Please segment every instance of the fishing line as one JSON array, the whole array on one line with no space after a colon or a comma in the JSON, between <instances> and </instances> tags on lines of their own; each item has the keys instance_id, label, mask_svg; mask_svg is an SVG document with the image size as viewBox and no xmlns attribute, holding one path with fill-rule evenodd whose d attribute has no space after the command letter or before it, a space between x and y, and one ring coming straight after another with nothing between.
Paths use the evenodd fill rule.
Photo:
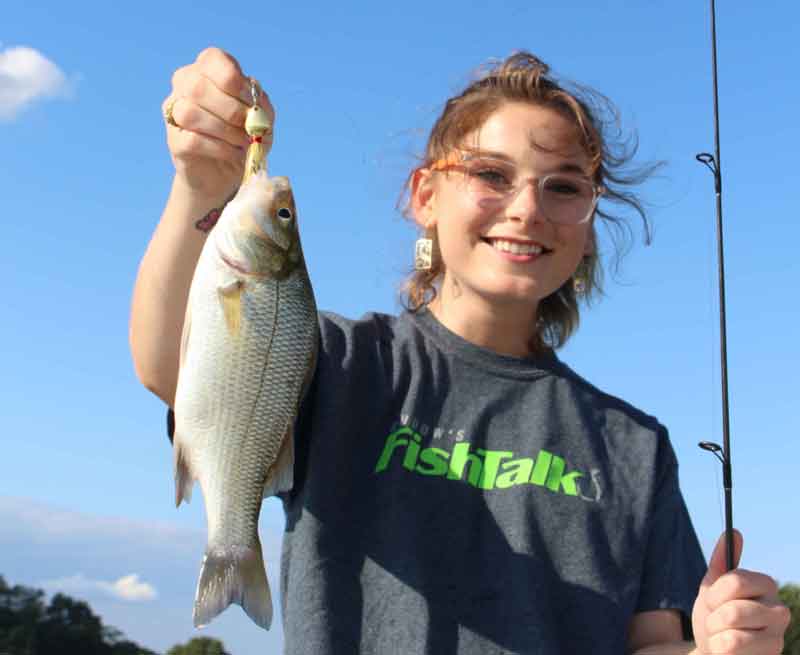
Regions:
<instances>
[{"instance_id":1,"label":"fishing line","mask_svg":"<svg viewBox=\"0 0 800 655\"><path fill-rule=\"evenodd\" d=\"M715 155L704 152L696 155L696 159L708 167L714 175L716 203L717 227L717 252L719 279L719 303L720 329L719 333L720 351L720 363L722 406L722 422L723 442L722 446L712 442L700 442L699 446L713 454L722 463L725 504L726 565L728 572L734 568L733 559L732 477L730 447L727 362L726 315L722 207L722 184L719 127L719 107L718 92L715 0L710 0L711 14L711 40L714 111Z\"/></svg>"}]
</instances>

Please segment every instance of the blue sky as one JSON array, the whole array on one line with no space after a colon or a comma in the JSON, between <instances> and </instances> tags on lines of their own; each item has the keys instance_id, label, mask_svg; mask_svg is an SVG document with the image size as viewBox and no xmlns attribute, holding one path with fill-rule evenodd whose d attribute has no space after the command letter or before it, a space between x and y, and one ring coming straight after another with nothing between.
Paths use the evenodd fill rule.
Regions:
<instances>
[{"instance_id":1,"label":"blue sky","mask_svg":"<svg viewBox=\"0 0 800 655\"><path fill-rule=\"evenodd\" d=\"M560 76L593 86L618 104L625 128L638 131L641 161L666 160L662 174L643 188L655 227L655 241L646 249L639 238L616 280L607 275L606 297L584 314L580 331L560 355L593 383L657 416L668 426L680 461L682 487L706 554L723 528L717 460L695 447L698 440L721 440L713 185L711 173L693 159L697 152L714 150L708 12L706 2L465 2L221 4L217 2L60 3L32 1L4 6L0 35L0 196L3 200L0 401L0 572L11 582L63 591L88 600L105 621L157 651L192 637L191 604L206 532L201 497L176 511L163 408L134 378L127 341L128 310L137 265L165 202L172 174L160 111L173 72L211 44L229 50L268 90L278 113L269 171L292 178L306 255L319 306L349 316L398 309L396 290L411 263L414 232L394 208L401 185L442 105L484 61L524 48L538 54ZM727 269L729 365L736 523L745 535L744 567L765 570L781 581L800 581L796 497L800 428L796 410L800 353L797 343L797 154L800 144L796 115L799 10L786 1L761 10L751 3L729 2L717 7ZM202 633L222 638L235 655L280 651L280 628L265 634L233 607ZM266 501L260 526L274 589L282 521L278 502Z\"/></svg>"}]
</instances>

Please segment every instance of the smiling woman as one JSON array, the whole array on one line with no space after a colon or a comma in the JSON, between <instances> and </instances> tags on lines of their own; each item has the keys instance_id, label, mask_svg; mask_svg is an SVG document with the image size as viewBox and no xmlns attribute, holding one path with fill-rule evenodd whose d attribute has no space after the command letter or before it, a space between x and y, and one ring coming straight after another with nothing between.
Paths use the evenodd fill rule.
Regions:
<instances>
[{"instance_id":1,"label":"smiling woman","mask_svg":"<svg viewBox=\"0 0 800 655\"><path fill-rule=\"evenodd\" d=\"M594 653L779 653L788 616L771 577L743 570L725 575L719 548L706 567L679 485L677 461L666 428L655 418L589 384L555 354L578 325L578 303L598 289L600 270L595 223L618 224L603 203L616 201L645 216L627 187L653 168L624 173L631 152L605 140L598 97L564 90L537 57L521 52L496 65L446 105L432 131L423 160L408 178L406 210L425 235L416 249L419 268L407 286L408 309L398 316L370 313L357 320L319 311L318 359L290 437L294 459L292 487L279 494L286 517L280 585L286 655L317 655L410 653L476 655ZM238 111L245 78L232 56L211 48L173 78L178 122L184 131L212 129L193 138L167 127L176 170L173 192L140 269L133 304L131 342L141 381L172 406L182 312L202 242L193 225L230 193L230 172L241 164L233 151L243 119ZM281 389L294 375L264 370L265 388ZM255 411L246 432L256 444L268 417ZM229 126L200 120L208 112L230 116ZM212 151L227 159L227 167L208 164ZM244 477L245 465L229 472ZM233 398L242 390L224 389Z\"/></svg>"}]
</instances>

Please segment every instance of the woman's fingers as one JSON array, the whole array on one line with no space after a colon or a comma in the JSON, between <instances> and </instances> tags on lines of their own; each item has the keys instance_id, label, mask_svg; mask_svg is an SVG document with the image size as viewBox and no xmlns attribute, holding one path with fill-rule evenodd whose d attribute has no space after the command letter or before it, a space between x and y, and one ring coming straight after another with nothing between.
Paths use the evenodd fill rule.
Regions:
<instances>
[{"instance_id":1,"label":"woman's fingers","mask_svg":"<svg viewBox=\"0 0 800 655\"><path fill-rule=\"evenodd\" d=\"M782 632L788 624L789 611L783 604L751 600L736 600L725 604L710 614L706 620L706 627L710 635L730 629L747 630L761 630L774 625L776 631Z\"/></svg>"},{"instance_id":2,"label":"woman's fingers","mask_svg":"<svg viewBox=\"0 0 800 655\"><path fill-rule=\"evenodd\" d=\"M230 97L238 98L244 106L244 111L253 104L250 78L244 75L236 59L227 53L217 48L209 48L200 53L197 59L197 70L219 90ZM265 111L270 121L274 122L274 110L267 95L262 91L257 99L258 103ZM244 114L236 114L233 123L238 124L244 122ZM217 114L224 118L224 115Z\"/></svg>"},{"instance_id":3,"label":"woman's fingers","mask_svg":"<svg viewBox=\"0 0 800 655\"><path fill-rule=\"evenodd\" d=\"M774 579L767 575L762 573L739 568L724 574L708 587L705 594L705 603L709 610L713 611L732 600L743 599L778 598L778 586Z\"/></svg>"},{"instance_id":4,"label":"woman's fingers","mask_svg":"<svg viewBox=\"0 0 800 655\"><path fill-rule=\"evenodd\" d=\"M177 70L173 76L173 91L165 101L162 108L165 112L171 103L171 116L178 127L223 141L233 146L247 146L249 139L244 129L246 114L252 103L249 79L243 76L237 61L219 49L209 48L199 55L196 63ZM261 91L258 104L266 111L269 121L274 121L274 111L266 94Z\"/></svg>"},{"instance_id":5,"label":"woman's fingers","mask_svg":"<svg viewBox=\"0 0 800 655\"><path fill-rule=\"evenodd\" d=\"M244 129L247 112L253 103L250 79L245 76L235 58L218 48L211 47L202 51L194 62L175 71L172 77L172 90L161 106L166 124L168 146L178 175L184 179L190 187L217 196L227 193L241 178L244 168L247 148L250 140ZM268 120L274 123L274 110L266 94L262 91L257 103L265 111ZM272 143L272 132L263 137L262 145L268 152Z\"/></svg>"},{"instance_id":6,"label":"woman's fingers","mask_svg":"<svg viewBox=\"0 0 800 655\"><path fill-rule=\"evenodd\" d=\"M167 138L169 150L177 160L189 157L201 157L225 161L237 166L243 166L246 153L245 147L235 146L224 140L198 132L187 129L182 129L178 127L167 126Z\"/></svg>"},{"instance_id":7,"label":"woman's fingers","mask_svg":"<svg viewBox=\"0 0 800 655\"><path fill-rule=\"evenodd\" d=\"M249 80L245 77L237 60L225 51L215 47L211 47L201 51L196 60L196 67L207 77L214 82L215 86L230 96L238 98L245 104L252 103Z\"/></svg>"},{"instance_id":8,"label":"woman's fingers","mask_svg":"<svg viewBox=\"0 0 800 655\"><path fill-rule=\"evenodd\" d=\"M183 96L173 97L166 101L172 103L172 117L177 126L181 129L199 133L227 143L235 147L246 147L248 143L248 138L242 124L238 125L222 118L212 109L207 108L209 103L202 100L196 101L189 97Z\"/></svg>"},{"instance_id":9,"label":"woman's fingers","mask_svg":"<svg viewBox=\"0 0 800 655\"><path fill-rule=\"evenodd\" d=\"M176 71L173 83L175 93L192 101L230 124L243 127L248 105L237 96L230 95L225 91L219 88L213 80L206 76L203 70L196 67L189 67Z\"/></svg>"}]
</instances>

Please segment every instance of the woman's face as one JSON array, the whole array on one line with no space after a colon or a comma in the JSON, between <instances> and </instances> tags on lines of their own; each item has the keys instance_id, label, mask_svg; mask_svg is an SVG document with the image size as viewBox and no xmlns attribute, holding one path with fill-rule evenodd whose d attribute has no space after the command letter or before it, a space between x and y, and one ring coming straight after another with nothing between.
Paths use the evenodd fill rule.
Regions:
<instances>
[{"instance_id":1,"label":"woman's face","mask_svg":"<svg viewBox=\"0 0 800 655\"><path fill-rule=\"evenodd\" d=\"M515 102L505 104L488 117L482 127L466 136L461 145L466 150L493 154L508 161L522 183L505 203L483 202L467 189L466 175L460 167L438 171L423 170L413 188L413 200L416 219L422 226L435 231L445 270L443 290L454 284L465 300L474 299L504 308L529 309L561 287L574 273L582 257L591 252L591 221L569 225L552 223L544 214L539 199L538 180L549 174L559 173L591 179L590 161L577 139L574 125L554 110L526 103Z\"/></svg>"}]
</instances>

